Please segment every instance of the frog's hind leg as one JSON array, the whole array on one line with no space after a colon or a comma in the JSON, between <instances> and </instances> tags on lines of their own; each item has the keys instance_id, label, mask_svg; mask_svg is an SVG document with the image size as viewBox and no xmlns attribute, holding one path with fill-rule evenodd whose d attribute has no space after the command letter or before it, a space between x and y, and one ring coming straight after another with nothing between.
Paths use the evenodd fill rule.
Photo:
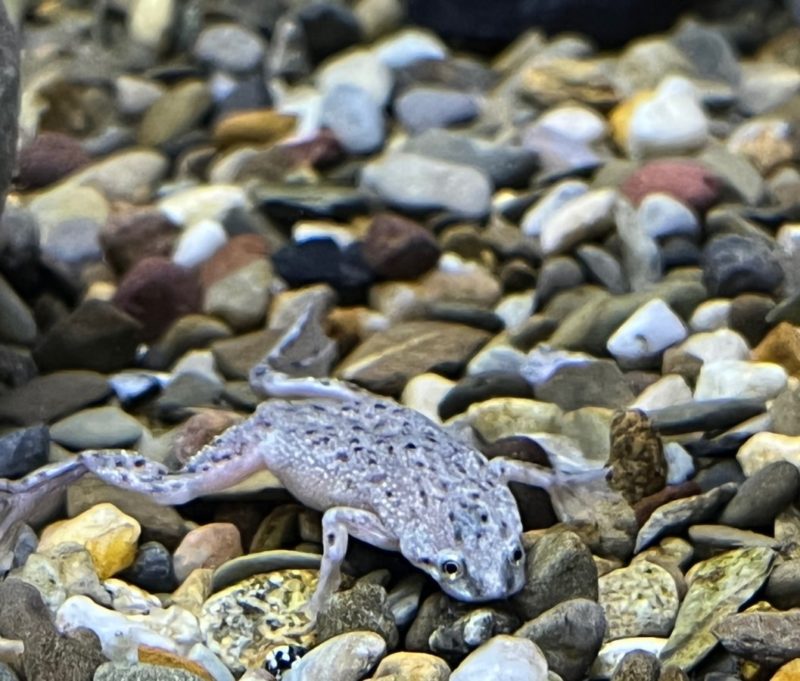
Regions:
<instances>
[{"instance_id":1,"label":"frog's hind leg","mask_svg":"<svg viewBox=\"0 0 800 681\"><path fill-rule=\"evenodd\" d=\"M489 461L489 468L501 483L517 482L545 489L549 494L555 511L560 520L564 521L585 515L587 507L592 506L588 501L589 497L604 497L607 501L617 503L625 501L608 483L609 470L605 468L596 469L574 473L567 473L528 462L497 456Z\"/></svg>"},{"instance_id":2,"label":"frog's hind leg","mask_svg":"<svg viewBox=\"0 0 800 681\"><path fill-rule=\"evenodd\" d=\"M333 507L324 512L322 520L323 555L318 584L314 594L306 609L308 615L313 620L341 583L341 565L344 560L348 544L348 537L352 536L374 546L387 550L399 550L399 542L385 526L376 514L368 511L346 507Z\"/></svg>"},{"instance_id":3,"label":"frog's hind leg","mask_svg":"<svg viewBox=\"0 0 800 681\"><path fill-rule=\"evenodd\" d=\"M59 503L60 498L57 493L82 476L87 471L79 460L74 458L45 466L17 480L0 479L0 564L4 564L4 557L12 548L17 529L23 522L29 523L36 522L42 514L50 511L50 500Z\"/></svg>"},{"instance_id":4,"label":"frog's hind leg","mask_svg":"<svg viewBox=\"0 0 800 681\"><path fill-rule=\"evenodd\" d=\"M237 483L265 467L262 456L263 435L252 418L231 427L200 450L179 471L172 471L164 465L146 458L136 453L123 450L93 450L83 452L78 456L87 469L109 484L145 494L156 502L163 504L182 504L202 495L220 491Z\"/></svg>"},{"instance_id":5,"label":"frog's hind leg","mask_svg":"<svg viewBox=\"0 0 800 681\"><path fill-rule=\"evenodd\" d=\"M328 378L294 377L273 369L268 362L263 362L252 368L249 377L250 386L257 395L264 397L274 397L286 399L306 399L325 398L343 401L352 401L366 398L374 399L374 395L359 387L346 381Z\"/></svg>"}]
</instances>

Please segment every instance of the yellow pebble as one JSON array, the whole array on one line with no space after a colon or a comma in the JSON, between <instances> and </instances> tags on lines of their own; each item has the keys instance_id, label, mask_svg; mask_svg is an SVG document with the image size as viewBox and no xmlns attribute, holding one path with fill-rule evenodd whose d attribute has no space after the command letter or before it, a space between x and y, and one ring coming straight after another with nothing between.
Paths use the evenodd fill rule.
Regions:
<instances>
[{"instance_id":1,"label":"yellow pebble","mask_svg":"<svg viewBox=\"0 0 800 681\"><path fill-rule=\"evenodd\" d=\"M45 528L41 535L38 550L43 551L65 543L76 543L84 546L91 556L97 573L100 579L105 579L130 566L134 559L141 530L139 523L132 517L123 513L110 503L101 503L73 518L54 523Z\"/></svg>"}]
</instances>

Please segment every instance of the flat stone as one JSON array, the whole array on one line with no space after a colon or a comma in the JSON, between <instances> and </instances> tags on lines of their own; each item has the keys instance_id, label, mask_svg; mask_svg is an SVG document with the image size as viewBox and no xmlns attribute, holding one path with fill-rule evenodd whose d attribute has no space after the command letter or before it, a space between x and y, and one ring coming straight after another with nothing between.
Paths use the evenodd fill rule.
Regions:
<instances>
[{"instance_id":1,"label":"flat stone","mask_svg":"<svg viewBox=\"0 0 800 681\"><path fill-rule=\"evenodd\" d=\"M380 160L367 164L362 174L361 183L364 188L375 192L388 203L401 209L416 211L443 209L468 218L483 217L490 208L491 186L489 178L477 168L433 159L417 154L402 152L391 152Z\"/></svg>"},{"instance_id":2,"label":"flat stone","mask_svg":"<svg viewBox=\"0 0 800 681\"><path fill-rule=\"evenodd\" d=\"M471 404L480 402L497 397L508 397L533 398L533 392L529 383L514 372L506 372L495 371L474 374L461 379L443 398L438 405L438 415L443 421L465 411Z\"/></svg>"},{"instance_id":3,"label":"flat stone","mask_svg":"<svg viewBox=\"0 0 800 681\"><path fill-rule=\"evenodd\" d=\"M38 423L47 423L72 413L82 408L105 400L112 392L105 377L98 373L77 370L58 372L35 378L20 387L0 395L0 421L17 425L32 425Z\"/></svg>"},{"instance_id":4,"label":"flat stone","mask_svg":"<svg viewBox=\"0 0 800 681\"><path fill-rule=\"evenodd\" d=\"M0 436L0 478L16 478L21 477L44 465L48 462L49 446L49 436L48 429L43 426L35 426L28 428L15 430Z\"/></svg>"},{"instance_id":5,"label":"flat stone","mask_svg":"<svg viewBox=\"0 0 800 681\"><path fill-rule=\"evenodd\" d=\"M736 495L728 504L719 519L721 523L741 528L751 528L769 525L778 513L791 503L800 488L800 471L790 462L781 461L765 466L751 477L741 486Z\"/></svg>"},{"instance_id":6,"label":"flat stone","mask_svg":"<svg viewBox=\"0 0 800 681\"><path fill-rule=\"evenodd\" d=\"M553 402L568 411L587 406L605 407L614 409L626 406L634 400L634 395L625 378L616 363L606 360L599 360L580 364L571 364L558 368L550 378L537 386L535 390L536 399Z\"/></svg>"},{"instance_id":7,"label":"flat stone","mask_svg":"<svg viewBox=\"0 0 800 681\"><path fill-rule=\"evenodd\" d=\"M158 184L166 175L169 163L164 155L154 150L146 149L135 149L117 152L90 164L70 177L66 182L67 186L87 186L97 188L109 201L144 202L151 200Z\"/></svg>"},{"instance_id":8,"label":"flat stone","mask_svg":"<svg viewBox=\"0 0 800 681\"><path fill-rule=\"evenodd\" d=\"M496 187L525 187L538 166L538 157L532 150L506 144L492 143L469 136L459 132L441 129L432 129L412 137L403 146L404 151L456 164L474 167L482 171L491 179Z\"/></svg>"},{"instance_id":9,"label":"flat stone","mask_svg":"<svg viewBox=\"0 0 800 681\"><path fill-rule=\"evenodd\" d=\"M408 89L394 101L395 115L402 125L412 134L419 134L429 129L446 127L450 125L468 122L479 114L479 107L474 97L469 93L437 87L416 86Z\"/></svg>"},{"instance_id":10,"label":"flat stone","mask_svg":"<svg viewBox=\"0 0 800 681\"><path fill-rule=\"evenodd\" d=\"M714 634L720 624L758 591L766 579L776 553L770 548L750 548L734 550L704 561L694 567L689 589L681 605L674 628L666 645L661 652L662 661L690 670L708 654L717 643L718 639Z\"/></svg>"},{"instance_id":11,"label":"flat stone","mask_svg":"<svg viewBox=\"0 0 800 681\"><path fill-rule=\"evenodd\" d=\"M198 60L209 63L217 68L237 73L250 71L257 67L263 58L265 50L264 43L258 34L251 31L245 27L234 23L220 23L208 26L199 35L193 47L193 54Z\"/></svg>"},{"instance_id":12,"label":"flat stone","mask_svg":"<svg viewBox=\"0 0 800 681\"><path fill-rule=\"evenodd\" d=\"M55 323L40 340L33 352L34 359L41 371L54 371L64 369L87 369L102 372L111 372L125 368L133 363L142 328L136 320L112 304L101 300L90 299L83 302L66 317Z\"/></svg>"},{"instance_id":13,"label":"flat stone","mask_svg":"<svg viewBox=\"0 0 800 681\"><path fill-rule=\"evenodd\" d=\"M735 494L738 486L734 483L726 483L706 493L670 501L658 507L641 527L637 537L635 551L639 552L665 533L678 531L689 525L700 523L713 518L718 512Z\"/></svg>"},{"instance_id":14,"label":"flat stone","mask_svg":"<svg viewBox=\"0 0 800 681\"><path fill-rule=\"evenodd\" d=\"M273 277L272 265L267 259L257 259L211 284L205 291L203 303L203 312L208 315L220 318L236 331L245 331L256 327L265 317L270 296L270 287Z\"/></svg>"},{"instance_id":15,"label":"flat stone","mask_svg":"<svg viewBox=\"0 0 800 681\"><path fill-rule=\"evenodd\" d=\"M336 369L336 375L359 384L375 392L386 394L397 394L411 377L436 368L443 369L461 367L488 339L488 334L483 331L462 325L437 322L418 321L399 324L384 332L379 332L371 336L346 358Z\"/></svg>"},{"instance_id":16,"label":"flat stone","mask_svg":"<svg viewBox=\"0 0 800 681\"><path fill-rule=\"evenodd\" d=\"M140 422L115 406L108 406L81 411L58 421L51 426L50 431L51 438L56 442L71 450L127 448L135 444L144 431Z\"/></svg>"},{"instance_id":17,"label":"flat stone","mask_svg":"<svg viewBox=\"0 0 800 681\"><path fill-rule=\"evenodd\" d=\"M536 236L541 234L544 224L552 218L560 209L573 200L587 193L589 188L586 183L576 180L565 180L558 183L551 188L526 211L521 220L520 226L523 233L528 236Z\"/></svg>"},{"instance_id":18,"label":"flat stone","mask_svg":"<svg viewBox=\"0 0 800 681\"><path fill-rule=\"evenodd\" d=\"M761 432L755 434L742 445L736 456L746 476L751 476L768 465L780 461L787 461L800 468L800 437L783 435L767 432Z\"/></svg>"},{"instance_id":19,"label":"flat stone","mask_svg":"<svg viewBox=\"0 0 800 681\"><path fill-rule=\"evenodd\" d=\"M176 225L158 211L151 208L124 209L112 214L102 228L99 237L104 254L117 273L125 273L139 260L153 256L166 257L170 256L180 233Z\"/></svg>"}]
</instances>

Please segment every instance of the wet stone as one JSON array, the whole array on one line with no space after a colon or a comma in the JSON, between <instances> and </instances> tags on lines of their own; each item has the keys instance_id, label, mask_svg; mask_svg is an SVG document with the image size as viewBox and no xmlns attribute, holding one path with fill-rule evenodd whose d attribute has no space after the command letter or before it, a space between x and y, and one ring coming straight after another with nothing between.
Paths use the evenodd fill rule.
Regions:
<instances>
[{"instance_id":1,"label":"wet stone","mask_svg":"<svg viewBox=\"0 0 800 681\"><path fill-rule=\"evenodd\" d=\"M558 674L565 681L578 681L585 677L587 670L595 658L602 644L606 628L606 619L602 606L591 600L578 598L564 601L547 610L534 619L523 624L514 634L531 640L541 649L548 663L549 669Z\"/></svg>"},{"instance_id":2,"label":"wet stone","mask_svg":"<svg viewBox=\"0 0 800 681\"><path fill-rule=\"evenodd\" d=\"M45 372L63 369L87 369L102 372L110 372L130 366L133 362L142 327L135 319L108 302L91 298L75 308L69 316L53 325L35 347L33 357L41 371Z\"/></svg>"},{"instance_id":3,"label":"wet stone","mask_svg":"<svg viewBox=\"0 0 800 681\"><path fill-rule=\"evenodd\" d=\"M386 213L375 216L363 242L362 255L365 261L376 274L387 279L415 279L433 267L439 258L440 248L432 234L420 224L398 215Z\"/></svg>"},{"instance_id":4,"label":"wet stone","mask_svg":"<svg viewBox=\"0 0 800 681\"><path fill-rule=\"evenodd\" d=\"M615 670L610 681L658 681L660 677L661 666L656 656L643 651L633 651L624 656Z\"/></svg>"},{"instance_id":5,"label":"wet stone","mask_svg":"<svg viewBox=\"0 0 800 681\"><path fill-rule=\"evenodd\" d=\"M535 394L537 399L553 402L568 411L588 406L604 407L613 409L623 407L633 401L634 395L625 378L615 362L604 360L598 360L580 364L568 364L558 368L551 377L536 387Z\"/></svg>"},{"instance_id":6,"label":"wet stone","mask_svg":"<svg viewBox=\"0 0 800 681\"><path fill-rule=\"evenodd\" d=\"M725 649L734 654L756 662L771 666L779 665L798 657L800 653L800 638L798 634L798 624L800 624L800 613L796 609L785 612L746 612L730 615L721 621L713 628L713 632Z\"/></svg>"},{"instance_id":7,"label":"wet stone","mask_svg":"<svg viewBox=\"0 0 800 681\"><path fill-rule=\"evenodd\" d=\"M705 247L703 256L704 262L704 281L711 295L731 297L744 292L761 292L772 293L783 281L783 273L774 252L765 245L763 241L735 235L727 235L714 238Z\"/></svg>"},{"instance_id":8,"label":"wet stone","mask_svg":"<svg viewBox=\"0 0 800 681\"><path fill-rule=\"evenodd\" d=\"M47 423L76 411L86 406L104 401L112 392L105 377L95 372L75 370L58 372L35 378L23 385L0 396L0 422L21 425L31 425L37 423Z\"/></svg>"},{"instance_id":9,"label":"wet stone","mask_svg":"<svg viewBox=\"0 0 800 681\"><path fill-rule=\"evenodd\" d=\"M34 426L29 428L19 429L0 436L0 478L13 478L20 477L47 463L49 448L49 436L48 429L44 426Z\"/></svg>"},{"instance_id":10,"label":"wet stone","mask_svg":"<svg viewBox=\"0 0 800 681\"><path fill-rule=\"evenodd\" d=\"M74 451L87 449L124 448L132 446L142 435L143 427L136 419L114 406L107 406L93 409L84 410L58 421L51 426L50 433L52 440Z\"/></svg>"},{"instance_id":11,"label":"wet stone","mask_svg":"<svg viewBox=\"0 0 800 681\"><path fill-rule=\"evenodd\" d=\"M510 633L518 626L519 622L517 618L504 612L488 607L480 607L466 613L449 623L443 624L436 628L430 636L429 641L432 651L444 655L454 655L463 654L485 643L495 635Z\"/></svg>"},{"instance_id":12,"label":"wet stone","mask_svg":"<svg viewBox=\"0 0 800 681\"><path fill-rule=\"evenodd\" d=\"M140 587L151 593L164 593L173 591L177 587L177 583L172 564L172 557L168 549L161 543L154 541L140 543L133 563L119 574L120 578L132 584Z\"/></svg>"},{"instance_id":13,"label":"wet stone","mask_svg":"<svg viewBox=\"0 0 800 681\"><path fill-rule=\"evenodd\" d=\"M455 415L464 412L471 404L484 401L496 397L509 397L532 398L533 393L529 383L515 373L511 372L491 371L468 376L460 380L444 397L439 403L438 412L441 419L446 420Z\"/></svg>"},{"instance_id":14,"label":"wet stone","mask_svg":"<svg viewBox=\"0 0 800 681\"><path fill-rule=\"evenodd\" d=\"M776 462L761 469L743 483L733 498L726 506L719 519L721 523L740 528L751 528L769 526L777 514L795 499L800 488L800 473L795 465L788 462Z\"/></svg>"},{"instance_id":15,"label":"wet stone","mask_svg":"<svg viewBox=\"0 0 800 681\"><path fill-rule=\"evenodd\" d=\"M62 133L46 132L40 134L30 143L21 150L19 160L18 182L24 187L34 189L43 187L55 183L64 177L86 165L90 159L79 140Z\"/></svg>"},{"instance_id":16,"label":"wet stone","mask_svg":"<svg viewBox=\"0 0 800 681\"><path fill-rule=\"evenodd\" d=\"M512 600L516 611L525 620L530 620L562 602L577 598L585 598L596 602L598 594L597 570L590 551L573 532L564 531L542 536L528 552L526 563L526 581L522 591L515 595Z\"/></svg>"}]
</instances>

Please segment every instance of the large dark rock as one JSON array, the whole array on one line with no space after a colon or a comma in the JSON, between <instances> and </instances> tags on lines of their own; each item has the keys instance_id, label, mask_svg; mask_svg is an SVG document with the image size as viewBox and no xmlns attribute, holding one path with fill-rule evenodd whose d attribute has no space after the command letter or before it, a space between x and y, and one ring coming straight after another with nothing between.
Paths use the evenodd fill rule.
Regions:
<instances>
[{"instance_id":1,"label":"large dark rock","mask_svg":"<svg viewBox=\"0 0 800 681\"><path fill-rule=\"evenodd\" d=\"M0 214L2 210L13 171L17 134L17 120L19 101L19 48L16 32L6 13L4 4L0 2Z\"/></svg>"},{"instance_id":2,"label":"large dark rock","mask_svg":"<svg viewBox=\"0 0 800 681\"><path fill-rule=\"evenodd\" d=\"M477 46L492 49L508 42L525 30L531 28L540 28L551 34L566 31L577 31L591 36L602 46L618 45L637 35L666 29L680 12L692 4L687 0L665 0L655 3L644 0L498 0L494 3L483 0L409 0L408 7L411 20L432 28L447 38L473 48Z\"/></svg>"}]
</instances>

